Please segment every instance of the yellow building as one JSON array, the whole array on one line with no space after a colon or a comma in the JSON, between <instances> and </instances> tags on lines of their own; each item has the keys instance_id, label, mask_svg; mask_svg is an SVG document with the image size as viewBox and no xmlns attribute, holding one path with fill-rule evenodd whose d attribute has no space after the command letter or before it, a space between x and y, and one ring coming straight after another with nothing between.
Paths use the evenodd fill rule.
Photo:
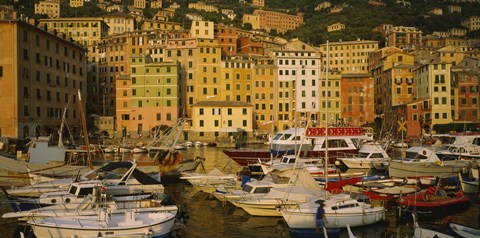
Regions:
<instances>
[{"instance_id":1,"label":"yellow building","mask_svg":"<svg viewBox=\"0 0 480 238\"><path fill-rule=\"evenodd\" d=\"M345 25L346 24L338 23L333 23L335 24L328 25L327 28L327 32L331 32L344 30L346 28Z\"/></svg>"},{"instance_id":2,"label":"yellow building","mask_svg":"<svg viewBox=\"0 0 480 238\"><path fill-rule=\"evenodd\" d=\"M358 73L356 74L368 73L368 58L370 53L378 50L378 41L360 40L355 41L351 41L329 42L329 54L327 57L327 44L320 44L320 50L323 55L323 65L327 65L327 58L329 61L329 70L333 72L337 71L343 73Z\"/></svg>"},{"instance_id":3,"label":"yellow building","mask_svg":"<svg viewBox=\"0 0 480 238\"><path fill-rule=\"evenodd\" d=\"M214 38L214 22L209 21L205 21L194 20L192 23L191 27L190 34L192 38L215 39Z\"/></svg>"},{"instance_id":4,"label":"yellow building","mask_svg":"<svg viewBox=\"0 0 480 238\"><path fill-rule=\"evenodd\" d=\"M161 30L166 31L181 30L182 28L180 23L165 21L147 19L143 19L139 24L139 29L142 30Z\"/></svg>"},{"instance_id":5,"label":"yellow building","mask_svg":"<svg viewBox=\"0 0 480 238\"><path fill-rule=\"evenodd\" d=\"M100 43L100 39L107 36L109 29L108 25L104 22L102 18L88 17L81 17L77 18L67 18L45 19L40 19L40 25L46 25L48 29L54 29L65 34L81 44L88 49L88 62L95 62L98 55L97 44Z\"/></svg>"},{"instance_id":6,"label":"yellow building","mask_svg":"<svg viewBox=\"0 0 480 238\"><path fill-rule=\"evenodd\" d=\"M69 6L73 8L79 7L83 7L84 3L84 0L69 0Z\"/></svg>"},{"instance_id":7,"label":"yellow building","mask_svg":"<svg viewBox=\"0 0 480 238\"><path fill-rule=\"evenodd\" d=\"M347 121L343 121L341 100L342 94L342 77L340 73L334 72L330 72L327 79L326 73L322 73L320 76L320 83L319 87L320 91L319 100L319 117L315 124L322 127L325 127L328 120L328 125L336 125ZM328 111L327 113L326 107L328 107ZM327 101L327 95L328 97L328 104ZM346 120L349 118L344 118Z\"/></svg>"},{"instance_id":8,"label":"yellow building","mask_svg":"<svg viewBox=\"0 0 480 238\"><path fill-rule=\"evenodd\" d=\"M102 16L105 23L109 26L108 35L121 34L121 33L133 31L135 26L135 21L134 17L122 12L115 12L113 13L107 14Z\"/></svg>"},{"instance_id":9,"label":"yellow building","mask_svg":"<svg viewBox=\"0 0 480 238\"><path fill-rule=\"evenodd\" d=\"M301 13L297 13L297 15L291 15L283 13L271 11L259 10L254 10L253 15L259 16L259 28L264 29L268 31L275 29L279 32L284 33L289 30L293 30L303 25L304 23L303 16Z\"/></svg>"},{"instance_id":10,"label":"yellow building","mask_svg":"<svg viewBox=\"0 0 480 238\"><path fill-rule=\"evenodd\" d=\"M452 108L455 108L452 104L451 77L451 71L452 63L434 62L434 63L426 64L419 67L414 70L414 76L415 80L414 91L415 97L419 100L428 101L430 105L429 112L425 114L425 121L431 121L430 125L432 129L435 124L444 124L453 122Z\"/></svg>"},{"instance_id":11,"label":"yellow building","mask_svg":"<svg viewBox=\"0 0 480 238\"><path fill-rule=\"evenodd\" d=\"M277 99L278 85L277 78L278 68L274 63L273 59L269 57L260 57L255 59L256 63L253 68L252 91L252 103L255 107L253 112L255 121L254 128L258 134L270 134L277 131L279 127L277 117Z\"/></svg>"},{"instance_id":12,"label":"yellow building","mask_svg":"<svg viewBox=\"0 0 480 238\"><path fill-rule=\"evenodd\" d=\"M208 5L202 2L199 2L195 3L189 3L188 6L189 9L195 9L200 11L211 12L218 12L218 8L212 5Z\"/></svg>"},{"instance_id":13,"label":"yellow building","mask_svg":"<svg viewBox=\"0 0 480 238\"><path fill-rule=\"evenodd\" d=\"M146 7L146 0L134 0L134 8L141 9L145 9Z\"/></svg>"},{"instance_id":14,"label":"yellow building","mask_svg":"<svg viewBox=\"0 0 480 238\"><path fill-rule=\"evenodd\" d=\"M170 126L174 124L178 118L179 112L179 108L178 71L176 63L161 63L155 62L148 56L137 54L131 55L131 71L130 80L126 77L122 77L117 80L117 86L116 90L117 100L117 128L133 137L141 136L150 136L151 130L157 126L164 125Z\"/></svg>"},{"instance_id":15,"label":"yellow building","mask_svg":"<svg viewBox=\"0 0 480 238\"><path fill-rule=\"evenodd\" d=\"M189 140L195 140L208 141L225 139L230 137L234 132L241 131L246 132L247 136L253 136L252 123L252 105L244 102L212 101L199 101L192 107L193 109L192 119L193 123L192 130L189 134Z\"/></svg>"},{"instance_id":16,"label":"yellow building","mask_svg":"<svg viewBox=\"0 0 480 238\"><path fill-rule=\"evenodd\" d=\"M151 8L156 9L161 9L162 7L162 0L153 0L149 3L151 4Z\"/></svg>"},{"instance_id":17,"label":"yellow building","mask_svg":"<svg viewBox=\"0 0 480 238\"><path fill-rule=\"evenodd\" d=\"M243 25L247 24L251 24L253 30L254 29L260 29L260 17L256 15L250 14L244 14L242 19Z\"/></svg>"},{"instance_id":18,"label":"yellow building","mask_svg":"<svg viewBox=\"0 0 480 238\"><path fill-rule=\"evenodd\" d=\"M35 4L35 14L41 15L44 14L48 16L50 18L56 18L60 17L60 0L47 0L43 1L39 1L41 2Z\"/></svg>"},{"instance_id":19,"label":"yellow building","mask_svg":"<svg viewBox=\"0 0 480 238\"><path fill-rule=\"evenodd\" d=\"M480 16L472 16L462 21L461 24L463 27L467 28L469 32L473 31L478 30L480 29Z\"/></svg>"},{"instance_id":20,"label":"yellow building","mask_svg":"<svg viewBox=\"0 0 480 238\"><path fill-rule=\"evenodd\" d=\"M240 102L244 102L251 103L252 99L252 70L255 63L247 56L236 55L238 56L226 56L221 62L221 78L222 80L217 83L221 84L219 99L213 99L216 100L233 101Z\"/></svg>"},{"instance_id":21,"label":"yellow building","mask_svg":"<svg viewBox=\"0 0 480 238\"><path fill-rule=\"evenodd\" d=\"M85 49L62 34L56 35L22 21L14 20L0 20L0 30L3 38L0 45L0 102L0 110L3 114L0 118L0 136L16 138L25 138L31 136L56 134L62 121L62 115L65 107L68 103L68 108L65 118L70 129L75 133L80 133L81 127L80 120L81 116L77 97L79 89L85 104L87 86L86 79L86 66Z\"/></svg>"}]
</instances>

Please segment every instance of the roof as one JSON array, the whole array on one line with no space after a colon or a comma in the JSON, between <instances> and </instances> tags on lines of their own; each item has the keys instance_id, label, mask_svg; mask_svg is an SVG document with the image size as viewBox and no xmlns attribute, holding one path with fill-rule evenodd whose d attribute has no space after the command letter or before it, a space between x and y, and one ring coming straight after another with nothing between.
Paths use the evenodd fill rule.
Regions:
<instances>
[{"instance_id":1,"label":"roof","mask_svg":"<svg viewBox=\"0 0 480 238\"><path fill-rule=\"evenodd\" d=\"M219 107L253 107L253 105L244 102L228 101L200 101L193 105L193 107L214 107L212 106Z\"/></svg>"}]
</instances>

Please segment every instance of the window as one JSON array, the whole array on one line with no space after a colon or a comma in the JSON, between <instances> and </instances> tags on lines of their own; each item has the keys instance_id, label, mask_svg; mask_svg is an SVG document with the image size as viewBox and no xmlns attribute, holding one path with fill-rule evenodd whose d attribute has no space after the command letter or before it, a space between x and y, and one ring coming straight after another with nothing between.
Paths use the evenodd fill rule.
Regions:
<instances>
[{"instance_id":1,"label":"window","mask_svg":"<svg viewBox=\"0 0 480 238\"><path fill-rule=\"evenodd\" d=\"M202 115L204 115L204 109L202 108L199 109L199 114Z\"/></svg>"},{"instance_id":2,"label":"window","mask_svg":"<svg viewBox=\"0 0 480 238\"><path fill-rule=\"evenodd\" d=\"M199 123L199 125L200 127L204 127L204 120L200 120Z\"/></svg>"},{"instance_id":3,"label":"window","mask_svg":"<svg viewBox=\"0 0 480 238\"><path fill-rule=\"evenodd\" d=\"M228 115L232 115L232 109L230 108L228 108L227 113Z\"/></svg>"},{"instance_id":4,"label":"window","mask_svg":"<svg viewBox=\"0 0 480 238\"><path fill-rule=\"evenodd\" d=\"M247 127L247 120L243 120L242 123L243 127Z\"/></svg>"}]
</instances>

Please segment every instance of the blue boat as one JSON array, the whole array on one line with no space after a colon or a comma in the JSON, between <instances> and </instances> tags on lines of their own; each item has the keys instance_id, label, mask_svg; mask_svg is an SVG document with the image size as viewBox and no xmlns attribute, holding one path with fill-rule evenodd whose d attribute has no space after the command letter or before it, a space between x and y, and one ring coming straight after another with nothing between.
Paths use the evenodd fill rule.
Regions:
<instances>
[{"instance_id":1,"label":"blue boat","mask_svg":"<svg viewBox=\"0 0 480 238\"><path fill-rule=\"evenodd\" d=\"M322 229L321 231L317 233L315 229L289 229L289 232L292 238L326 238ZM325 229L327 230L327 237L330 238L338 238L340 233L340 229L334 228Z\"/></svg>"}]
</instances>

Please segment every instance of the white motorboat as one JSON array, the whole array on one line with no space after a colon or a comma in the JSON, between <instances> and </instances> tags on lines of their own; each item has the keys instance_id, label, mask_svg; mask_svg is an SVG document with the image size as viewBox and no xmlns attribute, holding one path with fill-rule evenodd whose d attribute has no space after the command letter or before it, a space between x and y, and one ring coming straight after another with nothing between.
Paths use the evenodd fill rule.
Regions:
<instances>
[{"instance_id":1,"label":"white motorboat","mask_svg":"<svg viewBox=\"0 0 480 238\"><path fill-rule=\"evenodd\" d=\"M281 209L282 216L290 228L295 229L316 229L316 213L320 201L324 204L326 224L325 222L325 228L344 228L348 225L351 227L363 226L379 222L385 218L385 208L381 206L377 207L373 207L369 204L362 202L360 202L346 194L329 195L326 199L320 199L323 197L317 197L307 202L296 207L284 208Z\"/></svg>"},{"instance_id":2,"label":"white motorboat","mask_svg":"<svg viewBox=\"0 0 480 238\"><path fill-rule=\"evenodd\" d=\"M7 193L7 197L15 206L11 206L15 210L28 210L42 206L55 204L72 203L79 203L83 201L88 194L98 193L100 189L106 194L112 196L119 196L141 194L164 193L164 186L157 180L142 172L136 169L136 162L113 162L101 168L85 175L78 182L71 182L67 190L62 190L54 192L43 193L37 198L16 197Z\"/></svg>"},{"instance_id":3,"label":"white motorboat","mask_svg":"<svg viewBox=\"0 0 480 238\"><path fill-rule=\"evenodd\" d=\"M410 147L406 152L405 158L391 160L388 170L391 177L420 177L431 176L448 177L457 174L468 167L470 163L469 161L454 159L449 160L444 157L442 161L431 148L421 147Z\"/></svg>"},{"instance_id":4,"label":"white motorboat","mask_svg":"<svg viewBox=\"0 0 480 238\"><path fill-rule=\"evenodd\" d=\"M282 216L278 208L281 207L298 207L300 204L305 203L316 197L325 196L327 192L324 190L315 190L303 187L293 186L282 188L272 188L268 193L263 196L250 199L234 201L232 202L235 206L240 207L251 215L254 216Z\"/></svg>"},{"instance_id":5,"label":"white motorboat","mask_svg":"<svg viewBox=\"0 0 480 238\"><path fill-rule=\"evenodd\" d=\"M193 145L196 147L200 147L203 146L203 143L199 141L195 141Z\"/></svg>"},{"instance_id":6,"label":"white motorboat","mask_svg":"<svg viewBox=\"0 0 480 238\"><path fill-rule=\"evenodd\" d=\"M109 213L123 213L127 210L131 210L137 213L154 212L169 212L175 214L178 212L178 207L174 205L167 205L169 202L163 200L168 200L168 196L165 196L161 199L152 199L152 196L147 197L133 196L127 200L118 200L114 197L108 198L99 194L94 195L88 195L86 199L80 203L68 203L53 205L25 211L11 212L3 214L1 218L16 218L26 220L33 216L38 217L55 217L88 216L94 216L98 214L99 210L106 208Z\"/></svg>"},{"instance_id":7,"label":"white motorboat","mask_svg":"<svg viewBox=\"0 0 480 238\"><path fill-rule=\"evenodd\" d=\"M160 213L136 213L132 211L128 211L121 214L109 214L106 210L102 210L95 216L61 217L46 217L40 218L34 217L26 223L31 226L36 237L49 237L54 238L59 237L109 237L113 235L117 236L127 236L144 235L148 237L155 237L166 236L170 233L174 223L175 214L162 212Z\"/></svg>"},{"instance_id":8,"label":"white motorboat","mask_svg":"<svg viewBox=\"0 0 480 238\"><path fill-rule=\"evenodd\" d=\"M229 201L230 202L234 201L251 199L262 196L266 194L273 188L282 187L286 187L288 184L277 184L272 181L264 179L265 180L253 181L247 182L242 189L228 190L227 189L223 190L217 188L213 195L218 199L223 202Z\"/></svg>"},{"instance_id":9,"label":"white motorboat","mask_svg":"<svg viewBox=\"0 0 480 238\"><path fill-rule=\"evenodd\" d=\"M391 160L390 156L387 153L382 147L381 145L377 144L364 144L362 146L357 154L351 157L340 157L336 159L340 161L346 165L350 169L382 169L384 170L388 168L389 161Z\"/></svg>"},{"instance_id":10,"label":"white motorboat","mask_svg":"<svg viewBox=\"0 0 480 238\"><path fill-rule=\"evenodd\" d=\"M297 168L305 168L311 175L315 177L324 176L324 172L325 170L323 164L323 159L311 158L299 158L297 159L295 155L284 155L279 159L275 159L268 163L262 163L259 158L259 163L261 167L264 174L268 174L274 171L283 171L292 169L297 162ZM330 174L336 173L337 171L334 167L329 167L326 171Z\"/></svg>"},{"instance_id":11,"label":"white motorboat","mask_svg":"<svg viewBox=\"0 0 480 238\"><path fill-rule=\"evenodd\" d=\"M437 156L441 159L445 157L452 157L456 159L480 159L480 146L474 144L468 143L465 143L461 144L447 144L442 146L436 150L436 152Z\"/></svg>"}]
</instances>

